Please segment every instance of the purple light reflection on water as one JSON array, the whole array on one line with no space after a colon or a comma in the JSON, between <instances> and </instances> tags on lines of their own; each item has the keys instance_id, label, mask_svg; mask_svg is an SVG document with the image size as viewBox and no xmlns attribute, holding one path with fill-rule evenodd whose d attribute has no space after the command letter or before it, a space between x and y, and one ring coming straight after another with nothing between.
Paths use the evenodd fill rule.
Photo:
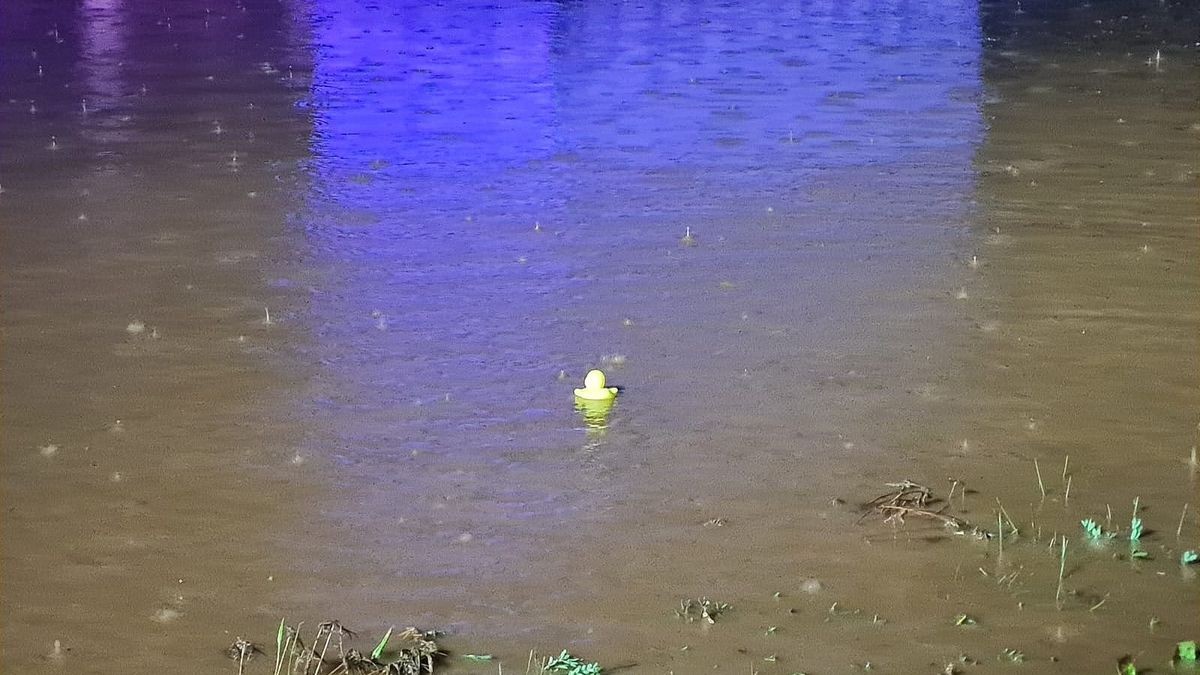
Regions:
<instances>
[{"instance_id":1,"label":"purple light reflection on water","mask_svg":"<svg viewBox=\"0 0 1200 675\"><path fill-rule=\"evenodd\" d=\"M766 205L816 216L800 218L788 241L874 246L903 241L900 267L842 280L836 266L764 278L751 299L773 307L800 285L813 285L817 310L832 323L853 324L851 304L838 305L830 284L848 293L888 287L944 252L954 227L917 232L913 224L960 220L972 183L971 159L982 130L978 115L980 39L974 2L819 3L793 7L737 4L516 3L504 6L367 5L328 1L314 6L313 187L302 219L313 256L330 280L310 301L322 372L314 383L315 438L309 439L361 486L340 517L369 531L378 552L402 543L423 552L420 560L391 561L398 577L433 568L449 575L517 574L550 531L598 518L627 494L646 491L637 468L676 426L720 424L709 410L678 420L670 398L690 378L686 355L703 349L705 332L724 339L725 328L668 289L693 287L699 272L720 280L733 264L788 270L800 260L773 236L754 242ZM584 437L560 369L577 379L604 354L634 351L653 378L623 395L606 438ZM681 266L676 243L687 225L732 245L720 260ZM622 316L651 317L667 330L668 344L622 330ZM813 195L815 186L863 174L873 189ZM737 385L719 386L727 411L762 408L761 394L736 400ZM439 533L419 542L415 528L376 528L371 522L435 522ZM707 358L706 370L734 383L743 364ZM450 542L467 530L491 547L465 550ZM616 369L617 384L650 376Z\"/></svg>"}]
</instances>

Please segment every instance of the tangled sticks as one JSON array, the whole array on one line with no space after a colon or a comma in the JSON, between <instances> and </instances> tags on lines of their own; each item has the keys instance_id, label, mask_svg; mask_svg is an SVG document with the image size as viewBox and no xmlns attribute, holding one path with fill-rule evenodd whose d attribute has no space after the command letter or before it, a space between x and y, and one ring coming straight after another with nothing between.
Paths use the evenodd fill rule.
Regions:
<instances>
[{"instance_id":1,"label":"tangled sticks","mask_svg":"<svg viewBox=\"0 0 1200 675\"><path fill-rule=\"evenodd\" d=\"M872 514L882 515L886 523L903 524L906 517L913 516L931 519L941 522L945 527L961 532L969 528L969 524L961 518L945 513L950 504L933 496L929 488L908 480L897 483L886 484L892 490L864 504L864 512L860 520Z\"/></svg>"}]
</instances>

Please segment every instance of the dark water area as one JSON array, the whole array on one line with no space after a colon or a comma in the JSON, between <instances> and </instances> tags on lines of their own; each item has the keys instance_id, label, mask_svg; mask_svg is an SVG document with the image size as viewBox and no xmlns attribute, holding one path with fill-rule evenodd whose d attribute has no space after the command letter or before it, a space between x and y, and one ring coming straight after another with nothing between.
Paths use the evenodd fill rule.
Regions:
<instances>
[{"instance_id":1,"label":"dark water area","mask_svg":"<svg viewBox=\"0 0 1200 675\"><path fill-rule=\"evenodd\" d=\"M278 623L336 618L372 639L392 625L443 629L446 672L499 672L457 655L491 652L507 672L563 647L624 672L950 672L1010 670L1051 673L1103 672L1125 653L1158 668L1178 641L1198 637L1196 568L1179 564L1183 551L1200 548L1195 452L1200 425L1200 10L1185 2L555 3L393 3L81 0L0 3L0 621L0 668L7 672L238 672L221 653L238 635L268 645ZM968 527L961 537L918 515L886 524L858 507L904 479L928 485ZM581 416L570 393L595 366L623 391L607 416ZM733 605L714 625L675 619L679 599L706 596ZM1131 560L1127 533L1136 498L1149 560ZM1110 543L1085 541L1083 517L1120 534ZM271 672L271 656L248 663L246 672ZM1060 590L1061 536L1070 542Z\"/></svg>"}]
</instances>

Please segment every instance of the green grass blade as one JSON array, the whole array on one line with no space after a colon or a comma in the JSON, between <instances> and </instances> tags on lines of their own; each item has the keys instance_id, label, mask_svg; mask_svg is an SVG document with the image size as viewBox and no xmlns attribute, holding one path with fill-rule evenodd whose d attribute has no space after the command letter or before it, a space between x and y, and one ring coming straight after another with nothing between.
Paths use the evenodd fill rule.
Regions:
<instances>
[{"instance_id":1,"label":"green grass blade","mask_svg":"<svg viewBox=\"0 0 1200 675\"><path fill-rule=\"evenodd\" d=\"M371 653L371 660L378 660L382 655L393 632L394 627L390 627L379 643L376 646Z\"/></svg>"},{"instance_id":2,"label":"green grass blade","mask_svg":"<svg viewBox=\"0 0 1200 675\"><path fill-rule=\"evenodd\" d=\"M286 633L285 618L281 618L280 624L277 632L276 649L276 659L274 675L279 675L280 672L286 658L284 652L285 637Z\"/></svg>"}]
</instances>

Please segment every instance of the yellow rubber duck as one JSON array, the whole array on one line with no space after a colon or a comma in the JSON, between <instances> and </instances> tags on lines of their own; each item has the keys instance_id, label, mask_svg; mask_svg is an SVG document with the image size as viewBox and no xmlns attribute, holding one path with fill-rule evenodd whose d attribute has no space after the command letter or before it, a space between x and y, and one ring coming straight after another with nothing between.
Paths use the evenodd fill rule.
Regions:
<instances>
[{"instance_id":1,"label":"yellow rubber duck","mask_svg":"<svg viewBox=\"0 0 1200 675\"><path fill-rule=\"evenodd\" d=\"M590 401L610 401L616 397L618 393L618 388L614 387L606 387L606 378L603 372L597 369L593 369L587 373L584 382L584 387L574 389L574 394L577 398Z\"/></svg>"}]
</instances>

